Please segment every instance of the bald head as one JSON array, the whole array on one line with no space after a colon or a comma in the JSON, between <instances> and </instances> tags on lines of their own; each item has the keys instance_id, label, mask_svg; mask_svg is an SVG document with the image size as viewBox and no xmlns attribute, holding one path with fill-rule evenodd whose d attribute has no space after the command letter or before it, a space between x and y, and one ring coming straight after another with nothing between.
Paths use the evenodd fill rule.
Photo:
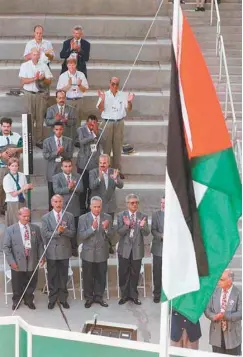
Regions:
<instances>
[{"instance_id":1,"label":"bald head","mask_svg":"<svg viewBox=\"0 0 243 357\"><path fill-rule=\"evenodd\" d=\"M24 207L20 209L19 208L18 215L20 223L24 225L28 224L30 220L30 216L31 212L30 211L27 207Z\"/></svg>"},{"instance_id":2,"label":"bald head","mask_svg":"<svg viewBox=\"0 0 243 357\"><path fill-rule=\"evenodd\" d=\"M117 77L112 77L110 81L110 90L114 95L119 89L119 85L120 79Z\"/></svg>"}]
</instances>

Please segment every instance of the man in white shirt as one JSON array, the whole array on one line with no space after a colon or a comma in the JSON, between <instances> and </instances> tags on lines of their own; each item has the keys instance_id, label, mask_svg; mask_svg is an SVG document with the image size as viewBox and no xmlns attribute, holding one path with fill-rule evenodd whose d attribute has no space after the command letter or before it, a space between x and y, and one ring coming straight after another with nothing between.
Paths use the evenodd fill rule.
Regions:
<instances>
[{"instance_id":1,"label":"man in white shirt","mask_svg":"<svg viewBox=\"0 0 243 357\"><path fill-rule=\"evenodd\" d=\"M34 310L35 306L33 302L34 298L34 292L36 288L38 276L38 271L32 276L37 264L40 262L41 267L44 263L44 259L43 257L44 248L42 239L40 229L37 225L29 223L30 221L30 210L25 207L18 211L19 222L12 225L6 228L3 247L6 259L11 269L11 280L13 295L12 299L13 301L12 309L15 310L19 307L21 302L20 300L29 281L30 281L29 285L23 297L25 305L27 305L30 309Z\"/></svg>"},{"instance_id":2,"label":"man in white shirt","mask_svg":"<svg viewBox=\"0 0 243 357\"><path fill-rule=\"evenodd\" d=\"M77 120L80 124L82 117L82 99L85 93L89 88L87 80L83 72L77 71L77 62L75 58L71 57L67 59L67 66L68 70L60 75L57 85L57 90L61 89L66 92L67 104L76 107L77 115Z\"/></svg>"},{"instance_id":3,"label":"man in white shirt","mask_svg":"<svg viewBox=\"0 0 243 357\"><path fill-rule=\"evenodd\" d=\"M233 283L233 272L227 268L222 275L206 309L205 312L206 317L211 321L209 339L209 343L212 347L213 352L231 355L241 355L241 335L242 305L242 299L241 292Z\"/></svg>"},{"instance_id":4,"label":"man in white shirt","mask_svg":"<svg viewBox=\"0 0 243 357\"><path fill-rule=\"evenodd\" d=\"M99 90L98 93L99 99L96 107L98 108L101 113L101 117L103 120L103 126L107 125L103 134L104 138L104 153L110 155L112 150L113 154L112 166L117 169L121 172L121 156L124 134L124 120L123 120L126 116L126 111L132 111L132 102L134 98L134 94L129 93L128 96L126 93L119 91L119 84L120 80L116 77L112 77L110 81L110 87L108 91L103 92ZM120 173L120 176L123 180L124 175Z\"/></svg>"},{"instance_id":5,"label":"man in white shirt","mask_svg":"<svg viewBox=\"0 0 243 357\"><path fill-rule=\"evenodd\" d=\"M4 176L8 173L7 162L11 157L15 157L19 158L19 154L23 152L23 141L21 136L17 133L11 131L12 127L12 118L3 117L0 122L1 126L0 137L0 213L5 214L4 208L5 196L2 183Z\"/></svg>"},{"instance_id":6,"label":"man in white shirt","mask_svg":"<svg viewBox=\"0 0 243 357\"><path fill-rule=\"evenodd\" d=\"M21 65L19 75L24 91L27 103L26 108L27 112L31 113L32 117L33 129L33 144L39 143L42 148L43 132L43 123L46 110L47 106L47 102L49 97L49 87L51 83L53 77L47 65L43 63L39 62L40 54L39 50L36 48L32 48L31 53L31 59Z\"/></svg>"},{"instance_id":7,"label":"man in white shirt","mask_svg":"<svg viewBox=\"0 0 243 357\"><path fill-rule=\"evenodd\" d=\"M34 28L34 39L30 40L26 45L24 52L24 57L26 61L30 60L31 58L31 51L33 48L37 48L40 52L40 62L44 63L45 64L49 64L53 59L55 54L51 42L43 39L43 34L44 28L40 25L36 25Z\"/></svg>"}]
</instances>

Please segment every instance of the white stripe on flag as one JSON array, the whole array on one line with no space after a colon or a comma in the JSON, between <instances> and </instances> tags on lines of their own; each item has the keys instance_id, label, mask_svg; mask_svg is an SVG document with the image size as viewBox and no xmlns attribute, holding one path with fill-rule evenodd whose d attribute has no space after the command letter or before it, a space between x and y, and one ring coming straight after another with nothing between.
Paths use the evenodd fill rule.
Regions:
<instances>
[{"instance_id":1,"label":"white stripe on flag","mask_svg":"<svg viewBox=\"0 0 243 357\"><path fill-rule=\"evenodd\" d=\"M162 284L164 292L168 300L172 299L183 294L198 290L200 286L196 260L192 237L183 215L179 201L168 174L166 170L165 204L164 233L163 246L162 269Z\"/></svg>"}]
</instances>

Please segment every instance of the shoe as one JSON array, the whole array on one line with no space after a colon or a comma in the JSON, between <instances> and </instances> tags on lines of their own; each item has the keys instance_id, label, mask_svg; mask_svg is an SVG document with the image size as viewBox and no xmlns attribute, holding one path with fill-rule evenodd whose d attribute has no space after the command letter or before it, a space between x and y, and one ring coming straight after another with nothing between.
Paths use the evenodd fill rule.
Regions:
<instances>
[{"instance_id":1,"label":"shoe","mask_svg":"<svg viewBox=\"0 0 243 357\"><path fill-rule=\"evenodd\" d=\"M154 303L159 303L160 302L160 298L158 297L154 297L154 300L153 298Z\"/></svg>"},{"instance_id":2,"label":"shoe","mask_svg":"<svg viewBox=\"0 0 243 357\"><path fill-rule=\"evenodd\" d=\"M118 303L120 305L122 305L126 303L129 299L127 298L121 298Z\"/></svg>"},{"instance_id":3,"label":"shoe","mask_svg":"<svg viewBox=\"0 0 243 357\"><path fill-rule=\"evenodd\" d=\"M73 250L72 251L72 256L74 257L78 257L78 253L77 249Z\"/></svg>"},{"instance_id":4,"label":"shoe","mask_svg":"<svg viewBox=\"0 0 243 357\"><path fill-rule=\"evenodd\" d=\"M185 1L184 0L180 0L180 4L185 4Z\"/></svg>"},{"instance_id":5,"label":"shoe","mask_svg":"<svg viewBox=\"0 0 243 357\"><path fill-rule=\"evenodd\" d=\"M53 303L49 302L48 305L48 309L53 309L54 308L56 303L55 302Z\"/></svg>"},{"instance_id":6,"label":"shoe","mask_svg":"<svg viewBox=\"0 0 243 357\"><path fill-rule=\"evenodd\" d=\"M140 300L136 298L133 298L130 300L134 302L134 304L139 305L141 305L142 304Z\"/></svg>"},{"instance_id":7,"label":"shoe","mask_svg":"<svg viewBox=\"0 0 243 357\"><path fill-rule=\"evenodd\" d=\"M205 12L205 8L204 7L200 7L200 11Z\"/></svg>"},{"instance_id":8,"label":"shoe","mask_svg":"<svg viewBox=\"0 0 243 357\"><path fill-rule=\"evenodd\" d=\"M69 306L68 302L60 302L60 304L64 307L62 308L69 309L70 308L70 304Z\"/></svg>"},{"instance_id":9,"label":"shoe","mask_svg":"<svg viewBox=\"0 0 243 357\"><path fill-rule=\"evenodd\" d=\"M39 149L43 149L43 141L41 140L37 142L36 143L36 147L41 148Z\"/></svg>"},{"instance_id":10,"label":"shoe","mask_svg":"<svg viewBox=\"0 0 243 357\"><path fill-rule=\"evenodd\" d=\"M108 305L105 301L101 300L102 301L97 301L95 302L99 304L103 307L108 307Z\"/></svg>"},{"instance_id":11,"label":"shoe","mask_svg":"<svg viewBox=\"0 0 243 357\"><path fill-rule=\"evenodd\" d=\"M24 304L30 308L30 309L35 310L36 308L33 302L26 302L25 300Z\"/></svg>"},{"instance_id":12,"label":"shoe","mask_svg":"<svg viewBox=\"0 0 243 357\"><path fill-rule=\"evenodd\" d=\"M122 149L122 153L127 155L132 153L136 150L134 150L134 146L130 144L124 144Z\"/></svg>"},{"instance_id":13,"label":"shoe","mask_svg":"<svg viewBox=\"0 0 243 357\"><path fill-rule=\"evenodd\" d=\"M121 180L122 179L123 180L124 178L125 180L125 178L124 174L120 172L119 175Z\"/></svg>"},{"instance_id":14,"label":"shoe","mask_svg":"<svg viewBox=\"0 0 243 357\"><path fill-rule=\"evenodd\" d=\"M201 11L200 7L196 7L195 10L196 11Z\"/></svg>"},{"instance_id":15,"label":"shoe","mask_svg":"<svg viewBox=\"0 0 243 357\"><path fill-rule=\"evenodd\" d=\"M92 306L93 302L94 301L88 300L85 302L85 308L90 308Z\"/></svg>"},{"instance_id":16,"label":"shoe","mask_svg":"<svg viewBox=\"0 0 243 357\"><path fill-rule=\"evenodd\" d=\"M20 303L19 306L16 302L16 305L15 302L12 306L12 310L16 310L17 307L17 310L20 306ZM18 305L18 307L16 306Z\"/></svg>"}]
</instances>

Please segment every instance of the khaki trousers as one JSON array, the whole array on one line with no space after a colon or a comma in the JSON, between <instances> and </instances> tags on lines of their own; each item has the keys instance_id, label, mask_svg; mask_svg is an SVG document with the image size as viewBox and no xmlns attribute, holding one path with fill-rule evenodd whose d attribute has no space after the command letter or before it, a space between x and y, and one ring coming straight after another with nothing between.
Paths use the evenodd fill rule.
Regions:
<instances>
[{"instance_id":1,"label":"khaki trousers","mask_svg":"<svg viewBox=\"0 0 243 357\"><path fill-rule=\"evenodd\" d=\"M2 210L4 206L5 200L5 192L3 188L3 180L4 176L8 173L8 168L6 167L1 167L0 170L0 209Z\"/></svg>"},{"instance_id":2,"label":"khaki trousers","mask_svg":"<svg viewBox=\"0 0 243 357\"><path fill-rule=\"evenodd\" d=\"M101 126L104 127L106 123L107 123L104 133L103 132L102 145L104 153L110 155L112 150L113 154L112 165L110 166L121 171L121 155L123 142L124 132L124 119L117 121L109 121L108 123L104 119Z\"/></svg>"},{"instance_id":3,"label":"khaki trousers","mask_svg":"<svg viewBox=\"0 0 243 357\"><path fill-rule=\"evenodd\" d=\"M24 91L26 100L26 109L28 112L32 117L32 128L33 142L34 146L38 141L40 141L44 139L44 128L43 126L45 113L46 113L48 101L48 97L46 93L36 93L36 94L26 91Z\"/></svg>"},{"instance_id":4,"label":"khaki trousers","mask_svg":"<svg viewBox=\"0 0 243 357\"><path fill-rule=\"evenodd\" d=\"M18 210L23 207L26 207L26 202L22 203L18 202L7 202L7 210L5 214L5 223L6 227L10 227L9 226L14 224L18 222L19 221L18 214Z\"/></svg>"},{"instance_id":5,"label":"khaki trousers","mask_svg":"<svg viewBox=\"0 0 243 357\"><path fill-rule=\"evenodd\" d=\"M187 333L185 329L183 329L183 332L181 338L178 342L174 341L171 340L171 346L184 348L193 349L197 350L199 346L199 340L192 342L189 339Z\"/></svg>"},{"instance_id":6,"label":"khaki trousers","mask_svg":"<svg viewBox=\"0 0 243 357\"><path fill-rule=\"evenodd\" d=\"M76 108L76 113L77 119L76 123L78 128L81 124L82 120L84 120L83 116L83 98L81 98L76 100L68 99L66 100L67 104L71 106Z\"/></svg>"}]
</instances>

